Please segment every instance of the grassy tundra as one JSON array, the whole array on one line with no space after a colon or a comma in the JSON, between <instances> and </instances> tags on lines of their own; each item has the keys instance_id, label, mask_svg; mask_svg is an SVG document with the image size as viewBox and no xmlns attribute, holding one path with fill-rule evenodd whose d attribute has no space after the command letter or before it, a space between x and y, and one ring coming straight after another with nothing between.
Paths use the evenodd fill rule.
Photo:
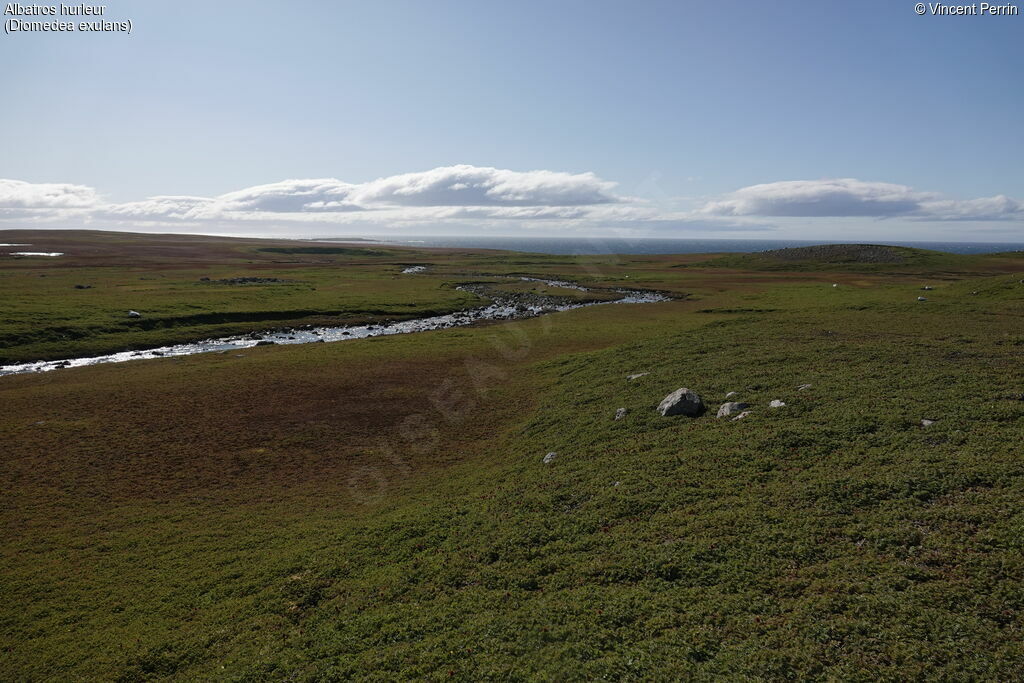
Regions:
<instances>
[{"instance_id":1,"label":"grassy tundra","mask_svg":"<svg viewBox=\"0 0 1024 683\"><path fill-rule=\"evenodd\" d=\"M598 306L506 323L330 344L272 347L0 377L4 603L0 615L5 675L20 679L487 679L699 678L1014 679L1024 658L1024 376L1024 258L1019 254L968 257L892 248L889 254L842 249L774 255L578 257L96 233L8 233L0 239L67 254L53 259L0 259L1 350L5 362L83 355L281 326L399 319L478 305L457 283L486 281L525 291L544 285L498 280L508 274L568 279L604 289L626 286L671 291L677 299L658 304ZM653 406L683 385L699 392L710 408L704 416L662 418ZM715 419L715 410L731 391L752 407L745 420ZM400 274L413 264L430 265L422 275ZM231 284L244 276L267 282Z\"/></svg>"}]
</instances>

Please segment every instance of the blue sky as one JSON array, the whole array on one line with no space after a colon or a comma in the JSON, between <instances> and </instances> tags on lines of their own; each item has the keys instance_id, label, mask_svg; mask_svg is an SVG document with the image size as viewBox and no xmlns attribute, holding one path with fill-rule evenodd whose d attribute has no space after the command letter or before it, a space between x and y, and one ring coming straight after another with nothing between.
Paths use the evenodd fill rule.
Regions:
<instances>
[{"instance_id":1,"label":"blue sky","mask_svg":"<svg viewBox=\"0 0 1024 683\"><path fill-rule=\"evenodd\" d=\"M112 2L103 18L133 20L132 35L19 33L0 36L0 55L6 70L0 184L0 227L79 227L249 234L622 234L631 236L944 239L1024 241L1024 84L1024 16L918 16L907 0L738 2L396 2Z\"/></svg>"}]
</instances>

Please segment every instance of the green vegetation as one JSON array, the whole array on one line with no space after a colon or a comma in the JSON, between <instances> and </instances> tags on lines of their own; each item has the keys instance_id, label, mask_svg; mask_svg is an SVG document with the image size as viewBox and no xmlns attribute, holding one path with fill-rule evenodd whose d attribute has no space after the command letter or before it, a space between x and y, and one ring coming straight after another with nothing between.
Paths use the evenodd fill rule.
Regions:
<instances>
[{"instance_id":1,"label":"green vegetation","mask_svg":"<svg viewBox=\"0 0 1024 683\"><path fill-rule=\"evenodd\" d=\"M782 249L749 254L729 254L710 261L703 265L750 270L803 271L826 271L831 270L865 272L937 272L948 268L962 274L976 264L983 263L991 258L945 253L905 247L858 244L839 244Z\"/></svg>"},{"instance_id":2,"label":"green vegetation","mask_svg":"<svg viewBox=\"0 0 1024 683\"><path fill-rule=\"evenodd\" d=\"M331 344L262 348L0 378L3 501L5 598L0 618L7 676L18 678L305 680L377 679L645 679L1013 680L1024 655L1024 484L1023 285L1019 258L961 257L852 270L733 271L692 257L547 257L425 253L429 274L396 277L394 267L367 258L363 265L189 269L157 281L166 302L181 301L180 291L211 291L210 308L250 293L308 311L323 289L351 287L376 306L412 296L417 305L457 305L450 283L496 272L560 276L597 285L651 287L689 294L685 299L650 305L595 306L525 321ZM701 418L661 418L653 409L662 397L683 385L699 392L712 410ZM292 282L228 287L196 281L257 273ZM713 417L730 390L753 411L740 422ZM106 291L98 274L94 291L55 286L47 301ZM78 282L83 276L54 265L42 281ZM110 282L147 284L111 265Z\"/></svg>"}]
</instances>

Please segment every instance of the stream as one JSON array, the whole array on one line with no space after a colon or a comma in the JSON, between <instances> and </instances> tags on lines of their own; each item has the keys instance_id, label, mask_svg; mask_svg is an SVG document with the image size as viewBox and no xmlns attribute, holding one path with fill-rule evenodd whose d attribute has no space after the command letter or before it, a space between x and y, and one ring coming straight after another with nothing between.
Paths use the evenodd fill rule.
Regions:
<instances>
[{"instance_id":1,"label":"stream","mask_svg":"<svg viewBox=\"0 0 1024 683\"><path fill-rule=\"evenodd\" d=\"M134 351L125 351L107 355L59 360L30 362L0 366L0 376L51 371L59 369L164 357L172 357L214 352L230 352L262 345L322 343L460 327L487 320L510 320L598 305L654 303L671 300L667 295L651 291L615 289L622 296L616 300L569 303L552 299L552 303L521 303L514 297L487 295L492 301L489 306L430 317L380 324L266 331ZM577 284L563 281L521 277L520 280L586 292L590 290ZM462 291L476 291L469 284L456 288Z\"/></svg>"}]
</instances>

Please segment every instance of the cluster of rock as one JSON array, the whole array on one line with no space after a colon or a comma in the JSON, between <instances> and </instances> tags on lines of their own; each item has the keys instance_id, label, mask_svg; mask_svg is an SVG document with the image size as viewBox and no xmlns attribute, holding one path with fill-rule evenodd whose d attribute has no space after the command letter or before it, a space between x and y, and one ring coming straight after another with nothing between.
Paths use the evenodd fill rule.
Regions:
<instances>
[{"instance_id":1,"label":"cluster of rock","mask_svg":"<svg viewBox=\"0 0 1024 683\"><path fill-rule=\"evenodd\" d=\"M694 391L684 387L669 394L660 403L657 409L660 414L665 417L680 415L691 417L697 417L706 412L706 407L701 397ZM743 419L752 413L747 409L751 407L749 403L736 401L728 401L719 405L716 418L731 417L733 421ZM768 404L769 408L784 408L787 404L781 400L775 399ZM736 392L730 392L726 395L727 399L736 396ZM812 385L807 384L800 387L801 390L808 388ZM617 413L616 419L620 419Z\"/></svg>"},{"instance_id":2,"label":"cluster of rock","mask_svg":"<svg viewBox=\"0 0 1024 683\"><path fill-rule=\"evenodd\" d=\"M656 410L664 417L680 416L698 417L707 412L707 407L699 394L690 388L682 387L664 397L658 405ZM726 401L719 405L715 419L728 418L733 422L744 419L752 414L751 406L748 402L730 400L739 394L732 390L725 395ZM780 399L773 399L766 406L771 409L787 408L787 403ZM625 418L628 413L627 407L619 407L614 414L614 420L619 421ZM923 428L930 427L938 421L934 418L922 418L918 424ZM557 453L549 452L543 458L543 464L550 465L557 457ZM633 381L649 374L645 372L627 375L627 381ZM812 384L806 383L797 386L796 391L805 391L812 388ZM1024 400L1023 393L1020 400Z\"/></svg>"}]
</instances>

